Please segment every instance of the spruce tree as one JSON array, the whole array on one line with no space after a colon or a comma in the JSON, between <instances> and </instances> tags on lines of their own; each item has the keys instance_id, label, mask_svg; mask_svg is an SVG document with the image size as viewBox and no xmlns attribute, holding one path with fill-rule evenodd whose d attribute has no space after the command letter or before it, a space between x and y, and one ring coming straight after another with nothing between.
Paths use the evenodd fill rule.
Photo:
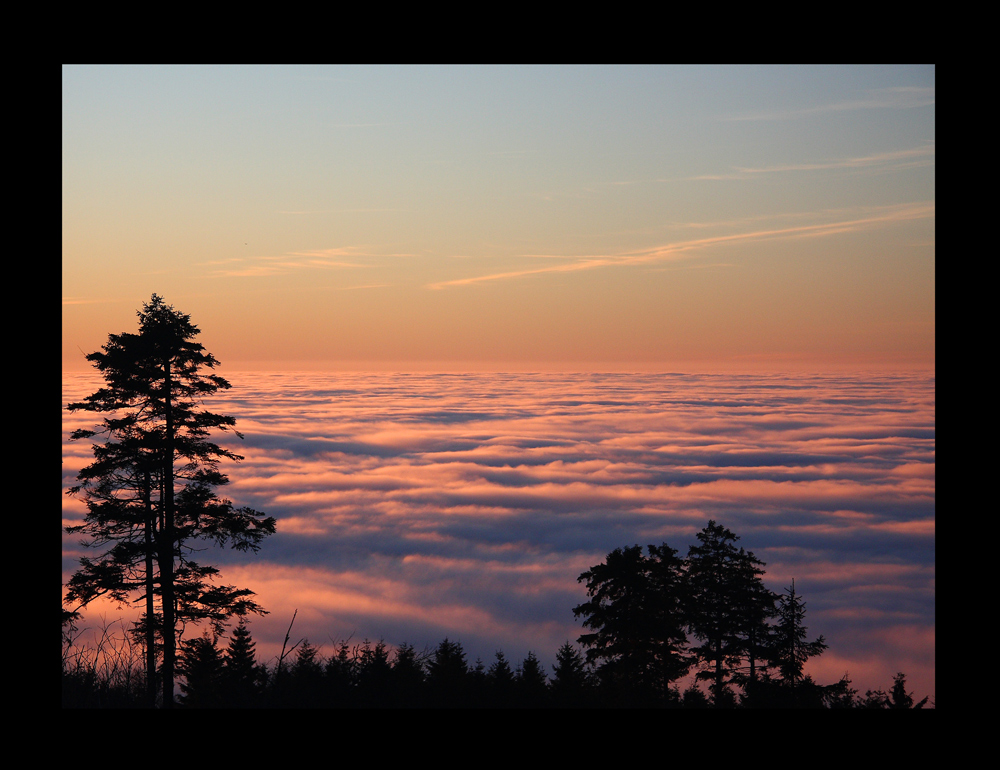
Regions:
<instances>
[{"instance_id":1,"label":"spruce tree","mask_svg":"<svg viewBox=\"0 0 1000 770\"><path fill-rule=\"evenodd\" d=\"M889 694L888 707L891 709L921 709L929 702L929 696L925 696L922 700L915 702L913 697L913 693L906 690L906 675L902 672L898 672L893 679L893 686Z\"/></svg>"},{"instance_id":2,"label":"spruce tree","mask_svg":"<svg viewBox=\"0 0 1000 770\"><path fill-rule=\"evenodd\" d=\"M553 699L557 707L581 707L589 704L590 676L586 669L586 665L583 654L567 640L558 650L556 654L556 662L553 667L554 675L550 686Z\"/></svg>"},{"instance_id":3,"label":"spruce tree","mask_svg":"<svg viewBox=\"0 0 1000 770\"><path fill-rule=\"evenodd\" d=\"M779 681L794 693L805 677L803 673L805 663L811 658L822 654L828 647L822 635L810 642L806 642L807 628L804 623L805 613L805 603L796 592L794 578L789 588L778 598L777 619L773 632L772 661L779 674Z\"/></svg>"},{"instance_id":4,"label":"spruce tree","mask_svg":"<svg viewBox=\"0 0 1000 770\"><path fill-rule=\"evenodd\" d=\"M70 493L83 496L89 510L83 524L66 529L90 536L85 545L108 549L97 559L81 559L81 569L71 578L64 602L79 608L105 594L125 605L137 591L146 609L136 629L147 643L147 677L153 679L155 647L162 648L163 706L173 706L177 627L186 622L210 621L216 634L230 617L265 612L252 599L253 591L211 584L219 570L192 562L190 540L205 539L241 550L257 551L263 538L275 531L275 519L218 497L214 489L229 482L217 468L221 459L237 461L243 458L209 440L212 431L234 431L235 419L201 409L202 399L230 386L224 378L208 372L219 362L192 339L201 331L155 293L139 312L139 334L112 334L101 350L87 356L104 378L106 385L80 402L68 405L71 411L83 410L107 415L96 430L76 430L71 439L94 439L95 463L83 469Z\"/></svg>"},{"instance_id":5,"label":"spruce tree","mask_svg":"<svg viewBox=\"0 0 1000 770\"><path fill-rule=\"evenodd\" d=\"M541 663L533 652L529 651L517 670L516 675L517 702L520 707L529 708L540 708L548 705L548 681Z\"/></svg>"},{"instance_id":6,"label":"spruce tree","mask_svg":"<svg viewBox=\"0 0 1000 770\"><path fill-rule=\"evenodd\" d=\"M357 662L351 654L350 646L347 640L342 640L337 647L336 653L330 656L325 665L325 677L328 700L333 707L345 707L353 705L353 697L355 689Z\"/></svg>"},{"instance_id":7,"label":"spruce tree","mask_svg":"<svg viewBox=\"0 0 1000 770\"><path fill-rule=\"evenodd\" d=\"M495 659L486 672L486 680L489 705L500 708L512 707L514 699L515 674L501 649L495 652Z\"/></svg>"},{"instance_id":8,"label":"spruce tree","mask_svg":"<svg viewBox=\"0 0 1000 770\"><path fill-rule=\"evenodd\" d=\"M690 547L687 559L688 590L686 594L686 617L692 633L703 643L692 648L704 665L695 678L710 681L713 699L718 707L732 702L732 694L728 686L743 656L744 646L741 631L743 623L737 597L740 578L739 552L733 543L739 538L726 528L710 520L707 526L697 534L700 545Z\"/></svg>"},{"instance_id":9,"label":"spruce tree","mask_svg":"<svg viewBox=\"0 0 1000 770\"><path fill-rule=\"evenodd\" d=\"M393 659L391 680L392 684L392 690L395 695L397 705L401 707L415 707L422 704L423 687L425 678L425 669L414 648L411 644L405 643L398 647Z\"/></svg>"},{"instance_id":10,"label":"spruce tree","mask_svg":"<svg viewBox=\"0 0 1000 770\"><path fill-rule=\"evenodd\" d=\"M331 705L327 700L328 690L324 675L324 666L317 647L311 644L307 639L303 639L298 646L295 660L290 668L285 696L287 705L294 708L322 708Z\"/></svg>"},{"instance_id":11,"label":"spruce tree","mask_svg":"<svg viewBox=\"0 0 1000 770\"><path fill-rule=\"evenodd\" d=\"M469 676L469 671L465 652L460 642L455 642L445 638L434 651L427 664L428 673L426 682L432 706L452 707L464 705L466 699Z\"/></svg>"},{"instance_id":12,"label":"spruce tree","mask_svg":"<svg viewBox=\"0 0 1000 770\"><path fill-rule=\"evenodd\" d=\"M468 669L467 684L468 702L474 707L480 708L485 707L490 703L491 693L486 667L481 657L477 657L475 661Z\"/></svg>"},{"instance_id":13,"label":"spruce tree","mask_svg":"<svg viewBox=\"0 0 1000 770\"><path fill-rule=\"evenodd\" d=\"M222 678L228 707L247 708L258 705L261 693L261 670L256 660L256 644L243 617L233 631L224 657Z\"/></svg>"},{"instance_id":14,"label":"spruce tree","mask_svg":"<svg viewBox=\"0 0 1000 770\"><path fill-rule=\"evenodd\" d=\"M585 647L587 664L595 665L607 698L625 705L648 705L661 699L670 683L687 671L686 634L684 629L682 561L675 557L676 551L665 544L659 547L649 545L649 557L643 555L641 546L619 548L608 554L606 561L581 574L577 581L586 583L589 600L573 609L574 615L583 618L583 625L594 631L578 637L578 642Z\"/></svg>"},{"instance_id":15,"label":"spruce tree","mask_svg":"<svg viewBox=\"0 0 1000 770\"><path fill-rule=\"evenodd\" d=\"M201 636L182 642L178 665L178 672L183 678L180 685L181 692L180 704L188 708L218 708L223 706L223 660L217 645L217 638L205 630Z\"/></svg>"},{"instance_id":16,"label":"spruce tree","mask_svg":"<svg viewBox=\"0 0 1000 770\"><path fill-rule=\"evenodd\" d=\"M771 648L773 644L771 620L775 617L778 595L768 589L763 583L764 563L755 557L753 553L740 548L735 558L734 591L732 600L736 610L735 617L745 665L733 677L743 688L746 694L750 695L758 683L762 674L766 675L770 666Z\"/></svg>"},{"instance_id":17,"label":"spruce tree","mask_svg":"<svg viewBox=\"0 0 1000 770\"><path fill-rule=\"evenodd\" d=\"M688 652L687 622L685 611L687 599L687 578L685 561L677 556L677 551L664 543L660 547L648 545L649 576L654 594L650 612L654 613L656 658L659 671L659 685L664 701L671 700L673 695L670 689L673 682L687 674L694 661L694 656Z\"/></svg>"},{"instance_id":18,"label":"spruce tree","mask_svg":"<svg viewBox=\"0 0 1000 770\"><path fill-rule=\"evenodd\" d=\"M881 689L866 691L865 697L859 700L859 707L867 709L921 709L929 702L929 695L918 702L914 702L912 692L906 692L906 675L902 672L898 672L893 678L893 685L888 693Z\"/></svg>"},{"instance_id":19,"label":"spruce tree","mask_svg":"<svg viewBox=\"0 0 1000 770\"><path fill-rule=\"evenodd\" d=\"M384 640L379 640L373 647L366 638L357 657L356 672L356 686L360 707L384 707L388 705L392 694L391 680L392 668L390 663L388 650Z\"/></svg>"}]
</instances>

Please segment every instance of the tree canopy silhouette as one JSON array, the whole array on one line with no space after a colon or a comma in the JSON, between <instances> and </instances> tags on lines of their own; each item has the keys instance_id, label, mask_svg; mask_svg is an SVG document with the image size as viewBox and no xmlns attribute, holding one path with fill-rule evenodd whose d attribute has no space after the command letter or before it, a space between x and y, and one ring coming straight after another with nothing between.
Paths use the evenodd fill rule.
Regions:
<instances>
[{"instance_id":1,"label":"tree canopy silhouette","mask_svg":"<svg viewBox=\"0 0 1000 770\"><path fill-rule=\"evenodd\" d=\"M781 681L793 690L803 679L803 667L809 658L822 654L828 647L822 635L810 642L806 641L807 628L804 624L805 614L805 603L796 592L794 578L786 593L780 596L778 601L777 620L774 630L772 646L772 659L780 675Z\"/></svg>"},{"instance_id":2,"label":"tree canopy silhouette","mask_svg":"<svg viewBox=\"0 0 1000 770\"><path fill-rule=\"evenodd\" d=\"M104 594L124 605L138 591L146 609L136 629L147 645L147 678L152 695L156 642L162 646L162 705L172 707L178 624L209 620L217 634L231 616L266 612L252 600L252 590L212 584L218 569L191 561L189 540L206 539L241 550L257 551L263 538L275 531L275 519L217 496L215 489L229 482L218 468L221 459L238 461L243 458L209 440L211 430L234 431L235 419L200 408L204 398L231 386L224 378L208 372L219 362L193 339L201 330L156 294L139 311L139 333L111 334L103 349L87 356L103 377L106 385L68 409L106 414L98 428L76 430L71 439L94 439L94 462L80 471L77 484L68 493L82 496L88 508L83 525L67 527L67 532L88 535L87 547L107 548L97 559L81 558L81 568L71 577L64 604L80 608Z\"/></svg>"},{"instance_id":3,"label":"tree canopy silhouette","mask_svg":"<svg viewBox=\"0 0 1000 770\"><path fill-rule=\"evenodd\" d=\"M593 633L582 634L577 641L587 648L586 659L590 665L600 664L599 671L605 688L627 705L640 705L665 696L670 683L684 675L690 666L690 658L686 652L685 618L683 614L684 595L683 562L676 557L676 551L665 544L659 547L648 545L649 557L643 555L641 546L619 548L609 553L606 561L581 574L577 581L585 582L590 599L572 610Z\"/></svg>"},{"instance_id":4,"label":"tree canopy silhouette","mask_svg":"<svg viewBox=\"0 0 1000 770\"><path fill-rule=\"evenodd\" d=\"M713 697L717 705L731 701L730 681L754 683L757 677L757 663L767 657L769 628L767 622L774 614L776 595L766 589L762 581L764 564L750 552L735 547L736 535L711 519L707 526L696 535L700 545L690 547L686 563L686 615L688 627L701 644L692 648L704 667L697 674L697 678L710 681ZM744 659L747 663L745 672L741 670Z\"/></svg>"}]
</instances>

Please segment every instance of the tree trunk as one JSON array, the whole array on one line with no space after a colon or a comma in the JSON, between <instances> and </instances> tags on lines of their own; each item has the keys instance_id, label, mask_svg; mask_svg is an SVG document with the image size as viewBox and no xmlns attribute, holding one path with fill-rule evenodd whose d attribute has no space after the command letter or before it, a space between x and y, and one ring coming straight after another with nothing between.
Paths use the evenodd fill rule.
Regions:
<instances>
[{"instance_id":1,"label":"tree trunk","mask_svg":"<svg viewBox=\"0 0 1000 770\"><path fill-rule=\"evenodd\" d=\"M171 378L169 359L164 362L165 422L165 444L163 462L163 521L159 551L163 624L163 708L173 708L175 646L174 551L174 476L173 472L174 430L171 401Z\"/></svg>"},{"instance_id":2,"label":"tree trunk","mask_svg":"<svg viewBox=\"0 0 1000 770\"><path fill-rule=\"evenodd\" d=\"M143 493L146 513L145 534L146 596L146 661L147 693L148 704L151 709L155 706L156 691L155 640L154 567L153 541L155 522L155 514L152 507L150 474L148 470L144 472Z\"/></svg>"}]
</instances>

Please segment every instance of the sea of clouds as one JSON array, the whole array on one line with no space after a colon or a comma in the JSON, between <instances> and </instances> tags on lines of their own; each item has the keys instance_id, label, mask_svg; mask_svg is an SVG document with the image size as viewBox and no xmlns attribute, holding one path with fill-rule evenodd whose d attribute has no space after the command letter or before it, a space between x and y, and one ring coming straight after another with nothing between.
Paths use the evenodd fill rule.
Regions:
<instances>
[{"instance_id":1,"label":"sea of clouds","mask_svg":"<svg viewBox=\"0 0 1000 770\"><path fill-rule=\"evenodd\" d=\"M779 593L792 583L805 600L810 639L822 633L831 648L806 668L823 684L848 674L860 690L889 687L893 673L904 670L917 697L934 693L935 381L930 373L805 375L607 374L227 373L234 387L206 401L206 409L235 417L244 440L222 433L218 441L246 458L223 468L231 480L222 495L278 518L277 530L257 555L211 550L198 559L220 567L224 583L253 589L269 614L250 623L261 660L277 656L294 611L293 641L305 637L327 655L341 639L431 648L446 637L461 642L471 663L480 657L488 667L498 649L516 663L531 650L551 669L558 646L584 632L571 610L587 598L578 576L616 547L666 542L684 555L711 518L740 535L739 543L766 563L765 584ZM93 415L64 411L63 488L91 458L89 442L67 440L73 428L94 425ZM93 392L101 383L93 374L64 374L63 405ZM63 536L63 582L86 553L75 537ZM78 522L86 512L82 501L63 496L63 524ZM128 612L100 603L86 617L117 617Z\"/></svg>"}]
</instances>

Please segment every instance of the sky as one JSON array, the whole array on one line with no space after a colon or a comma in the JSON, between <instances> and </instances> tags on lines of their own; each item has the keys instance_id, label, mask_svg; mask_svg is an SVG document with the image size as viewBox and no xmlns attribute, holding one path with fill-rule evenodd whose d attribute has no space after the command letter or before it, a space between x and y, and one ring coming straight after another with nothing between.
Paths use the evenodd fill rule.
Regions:
<instances>
[{"instance_id":1,"label":"sky","mask_svg":"<svg viewBox=\"0 0 1000 770\"><path fill-rule=\"evenodd\" d=\"M583 632L570 611L587 597L576 577L618 546L666 542L684 554L711 517L734 531L767 565L767 585L782 592L792 579L807 603L807 625L831 647L810 669L824 683L848 673L860 689L886 687L901 669L919 698L934 691L935 67L69 66L63 68L63 402L83 398L99 385L85 359L114 333L137 330L136 312L154 292L191 317L233 388L206 406L235 417L244 437L224 495L277 517L278 531L255 557L212 552L226 582L251 587L271 613L251 625L263 657L276 655L294 610L298 633L329 651L343 637L432 646L448 635L488 665L497 647L516 663L531 649L550 669L558 646ZM90 459L90 446L67 438L88 419L63 411L63 488ZM87 552L63 537L63 581ZM82 502L63 496L63 525L83 516ZM96 604L87 619L119 615L116 608Z\"/></svg>"},{"instance_id":2,"label":"sky","mask_svg":"<svg viewBox=\"0 0 1000 770\"><path fill-rule=\"evenodd\" d=\"M80 371L110 331L130 329L139 306L155 291L200 322L206 346L232 370L655 370L934 366L935 67L535 66L68 66L63 68L63 367Z\"/></svg>"}]
</instances>

